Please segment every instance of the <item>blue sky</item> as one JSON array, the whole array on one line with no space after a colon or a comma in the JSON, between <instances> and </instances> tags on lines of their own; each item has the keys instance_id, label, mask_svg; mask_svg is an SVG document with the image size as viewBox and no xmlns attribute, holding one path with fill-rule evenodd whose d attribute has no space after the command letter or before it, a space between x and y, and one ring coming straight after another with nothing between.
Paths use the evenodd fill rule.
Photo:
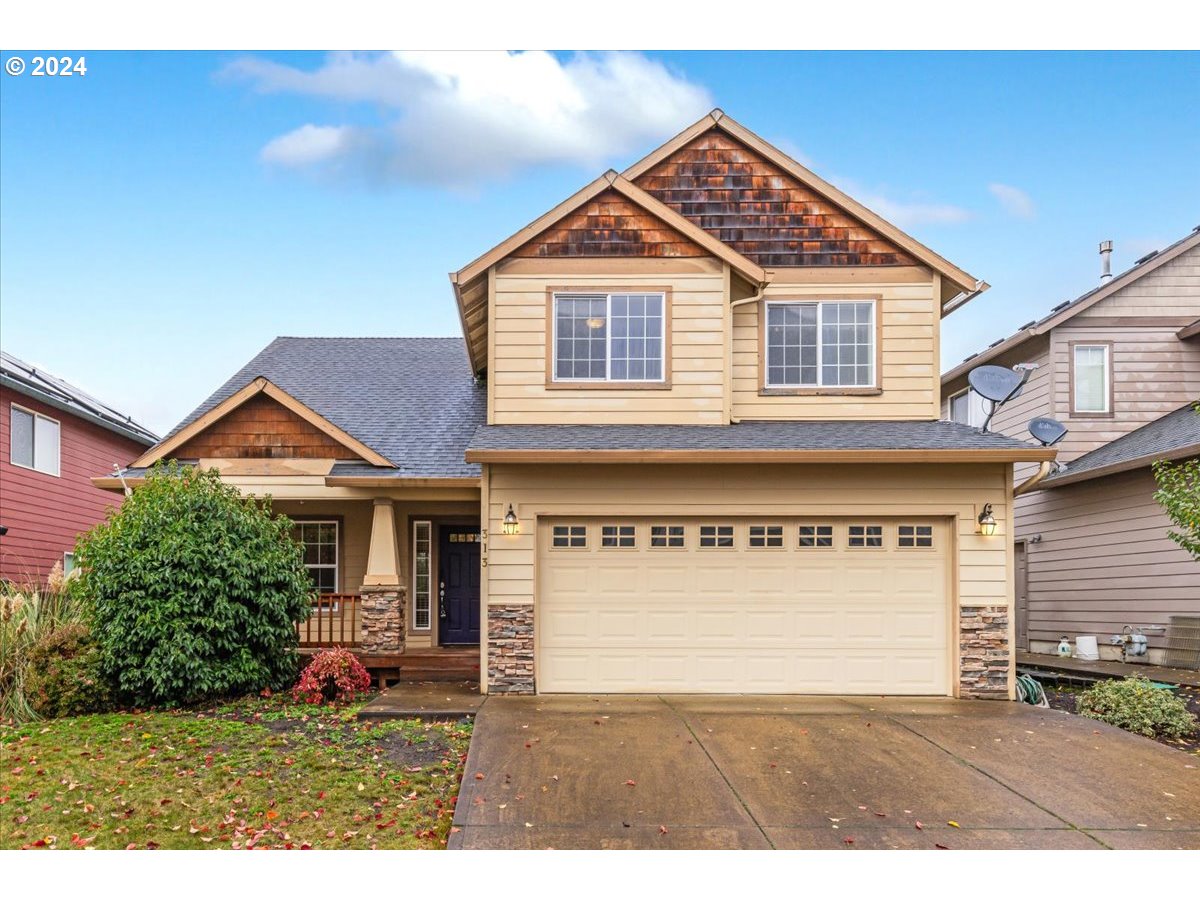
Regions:
<instances>
[{"instance_id":1,"label":"blue sky","mask_svg":"<svg viewBox=\"0 0 1200 900\"><path fill-rule=\"evenodd\" d=\"M330 57L316 53L87 53L87 76L66 78L0 77L0 333L4 349L59 374L161 431L171 426L276 335L453 335L459 324L446 276L610 167L621 169L716 105L992 286L991 290L943 323L943 363L950 364L1096 283L1099 240L1113 239L1116 270L1200 225L1200 54L694 53L506 58L492 56Z\"/></svg>"}]
</instances>

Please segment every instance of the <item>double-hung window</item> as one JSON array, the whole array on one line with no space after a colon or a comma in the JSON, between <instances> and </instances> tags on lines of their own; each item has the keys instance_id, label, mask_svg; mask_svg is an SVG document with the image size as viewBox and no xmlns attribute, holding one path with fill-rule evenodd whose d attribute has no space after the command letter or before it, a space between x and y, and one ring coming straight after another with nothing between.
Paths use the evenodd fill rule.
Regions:
<instances>
[{"instance_id":1,"label":"double-hung window","mask_svg":"<svg viewBox=\"0 0 1200 900\"><path fill-rule=\"evenodd\" d=\"M553 342L554 352L552 378L554 382L665 382L666 348L666 297L664 293L621 293L553 294Z\"/></svg>"},{"instance_id":2,"label":"double-hung window","mask_svg":"<svg viewBox=\"0 0 1200 900\"><path fill-rule=\"evenodd\" d=\"M338 593L339 589L338 568L338 521L301 521L295 523L295 537L303 545L304 564L309 573L316 591L323 594Z\"/></svg>"},{"instance_id":3,"label":"double-hung window","mask_svg":"<svg viewBox=\"0 0 1200 900\"><path fill-rule=\"evenodd\" d=\"M766 303L766 347L765 388L876 387L875 342L875 300L856 301L791 301Z\"/></svg>"},{"instance_id":4,"label":"double-hung window","mask_svg":"<svg viewBox=\"0 0 1200 900\"><path fill-rule=\"evenodd\" d=\"M1105 415L1110 413L1111 371L1110 344L1074 344L1072 351L1073 405L1072 412L1088 415Z\"/></svg>"},{"instance_id":5,"label":"double-hung window","mask_svg":"<svg viewBox=\"0 0 1200 900\"><path fill-rule=\"evenodd\" d=\"M981 427L987 416L988 411L985 406L986 400L973 389L968 389L953 395L950 399L950 421L974 427Z\"/></svg>"},{"instance_id":6,"label":"double-hung window","mask_svg":"<svg viewBox=\"0 0 1200 900\"><path fill-rule=\"evenodd\" d=\"M10 461L14 465L55 476L60 475L60 422L13 404L10 408Z\"/></svg>"}]
</instances>

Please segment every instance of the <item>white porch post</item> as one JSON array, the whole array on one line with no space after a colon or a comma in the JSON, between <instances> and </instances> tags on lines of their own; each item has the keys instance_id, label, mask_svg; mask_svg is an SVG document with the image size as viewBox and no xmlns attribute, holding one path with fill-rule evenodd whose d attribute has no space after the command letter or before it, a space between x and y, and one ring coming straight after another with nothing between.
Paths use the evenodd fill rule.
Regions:
<instances>
[{"instance_id":1,"label":"white porch post","mask_svg":"<svg viewBox=\"0 0 1200 900\"><path fill-rule=\"evenodd\" d=\"M406 635L405 608L406 590L400 575L393 501L387 498L375 498L367 565L362 587L361 646L365 653L401 653L405 650Z\"/></svg>"}]
</instances>

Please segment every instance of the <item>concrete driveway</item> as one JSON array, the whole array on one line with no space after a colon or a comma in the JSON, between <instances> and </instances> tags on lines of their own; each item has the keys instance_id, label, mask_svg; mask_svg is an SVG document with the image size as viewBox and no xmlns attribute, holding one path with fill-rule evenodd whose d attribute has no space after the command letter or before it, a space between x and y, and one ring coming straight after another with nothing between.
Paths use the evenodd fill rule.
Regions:
<instances>
[{"instance_id":1,"label":"concrete driveway","mask_svg":"<svg viewBox=\"0 0 1200 900\"><path fill-rule=\"evenodd\" d=\"M1080 717L1011 703L939 699L724 696L608 696L489 697L478 713L449 846L462 848L847 849L893 848L1013 849L1200 848L1200 758Z\"/></svg>"}]
</instances>

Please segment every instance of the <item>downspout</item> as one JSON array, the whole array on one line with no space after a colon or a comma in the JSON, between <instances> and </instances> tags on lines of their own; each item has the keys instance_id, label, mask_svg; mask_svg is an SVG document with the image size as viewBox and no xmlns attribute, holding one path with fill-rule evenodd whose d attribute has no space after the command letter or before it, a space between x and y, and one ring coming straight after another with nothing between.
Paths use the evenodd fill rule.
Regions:
<instances>
[{"instance_id":1,"label":"downspout","mask_svg":"<svg viewBox=\"0 0 1200 900\"><path fill-rule=\"evenodd\" d=\"M762 300L768 282L761 282L756 293L752 295L730 303L730 310L742 305ZM732 359L733 329L731 325L728 337L729 345L729 358ZM729 419L731 424L738 424L741 422L740 418L733 416L731 412ZM764 348L759 348L761 353Z\"/></svg>"},{"instance_id":2,"label":"downspout","mask_svg":"<svg viewBox=\"0 0 1200 900\"><path fill-rule=\"evenodd\" d=\"M1053 469L1054 461L1046 460L1041 463L1037 472L1013 490L1013 497L1015 498L1031 491L1050 474Z\"/></svg>"}]
</instances>

